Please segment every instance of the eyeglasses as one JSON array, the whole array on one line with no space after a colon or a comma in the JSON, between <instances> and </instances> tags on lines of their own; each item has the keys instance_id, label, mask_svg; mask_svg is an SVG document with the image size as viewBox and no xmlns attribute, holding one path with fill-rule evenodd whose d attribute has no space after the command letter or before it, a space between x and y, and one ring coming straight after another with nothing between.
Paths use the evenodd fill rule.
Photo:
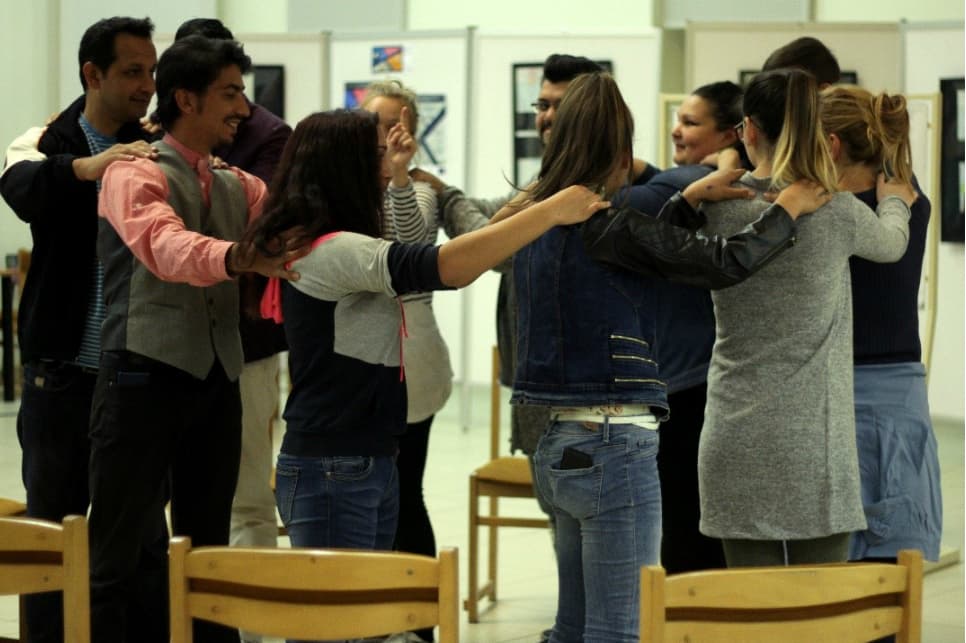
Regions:
<instances>
[{"instance_id":1,"label":"eyeglasses","mask_svg":"<svg viewBox=\"0 0 966 643\"><path fill-rule=\"evenodd\" d=\"M538 113L542 113L547 111L551 108L558 109L560 104L560 100L550 101L544 99L540 99L535 102L531 103L531 107Z\"/></svg>"},{"instance_id":2,"label":"eyeglasses","mask_svg":"<svg viewBox=\"0 0 966 643\"><path fill-rule=\"evenodd\" d=\"M744 120L740 121L740 122L733 126L734 132L735 130L736 135L739 139L742 138L745 125Z\"/></svg>"}]
</instances>

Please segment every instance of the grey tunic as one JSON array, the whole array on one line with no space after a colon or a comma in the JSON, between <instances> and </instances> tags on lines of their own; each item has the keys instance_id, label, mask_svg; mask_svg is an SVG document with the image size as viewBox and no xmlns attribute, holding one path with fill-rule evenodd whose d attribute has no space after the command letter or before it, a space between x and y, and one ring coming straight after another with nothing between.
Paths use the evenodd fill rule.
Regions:
<instances>
[{"instance_id":1,"label":"grey tunic","mask_svg":"<svg viewBox=\"0 0 966 643\"><path fill-rule=\"evenodd\" d=\"M838 192L827 206L798 220L797 244L743 283L712 293L718 329L708 376L708 399L698 458L702 533L719 538L771 540L816 538L866 527L861 498L854 425L852 370L852 308L848 258L853 254L873 261L890 263L902 257L908 240L909 209L896 197L880 202L877 215L850 193ZM710 234L731 235L756 219L768 204L759 197L753 200L736 200L706 205L708 222L703 230ZM740 183L762 192L770 182L745 175Z\"/></svg>"}]
</instances>

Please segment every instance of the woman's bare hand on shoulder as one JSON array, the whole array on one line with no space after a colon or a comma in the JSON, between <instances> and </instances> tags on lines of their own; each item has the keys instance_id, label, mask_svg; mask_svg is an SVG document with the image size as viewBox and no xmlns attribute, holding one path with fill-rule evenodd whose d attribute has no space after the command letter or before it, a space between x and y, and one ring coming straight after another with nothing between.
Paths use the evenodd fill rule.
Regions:
<instances>
[{"instance_id":1,"label":"woman's bare hand on shoulder","mask_svg":"<svg viewBox=\"0 0 966 643\"><path fill-rule=\"evenodd\" d=\"M732 185L745 173L745 169L719 169L692 183L684 190L682 194L692 207L696 207L703 201L717 201L733 199L746 199L751 198L756 194L751 189L743 187L736 187Z\"/></svg>"}]
</instances>

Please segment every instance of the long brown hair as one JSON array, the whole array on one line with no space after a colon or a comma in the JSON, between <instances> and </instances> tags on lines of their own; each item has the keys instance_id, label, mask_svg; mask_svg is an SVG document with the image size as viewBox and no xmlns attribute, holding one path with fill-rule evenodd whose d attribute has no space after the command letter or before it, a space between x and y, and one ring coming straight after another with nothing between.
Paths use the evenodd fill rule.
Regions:
<instances>
[{"instance_id":1,"label":"long brown hair","mask_svg":"<svg viewBox=\"0 0 966 643\"><path fill-rule=\"evenodd\" d=\"M883 93L875 95L855 85L842 85L827 88L821 92L820 112L823 128L827 134L834 134L839 138L850 161L866 165L904 182L910 182L912 178L909 117L904 96Z\"/></svg>"},{"instance_id":2,"label":"long brown hair","mask_svg":"<svg viewBox=\"0 0 966 643\"><path fill-rule=\"evenodd\" d=\"M375 237L381 236L382 206L383 201L380 180L380 156L378 148L378 115L364 111L339 109L310 115L299 123L287 142L272 181L263 214L253 223L246 235L262 253L278 256L283 251L282 236L288 234L294 237L290 244L303 245L328 232L351 231Z\"/></svg>"},{"instance_id":3,"label":"long brown hair","mask_svg":"<svg viewBox=\"0 0 966 643\"><path fill-rule=\"evenodd\" d=\"M577 76L569 85L554 119L549 142L543 156L537 184L531 195L532 200L541 201L567 186L579 184L596 191L603 187L619 163L627 161L629 174L632 154L633 118L613 78L607 72L594 72Z\"/></svg>"}]
</instances>

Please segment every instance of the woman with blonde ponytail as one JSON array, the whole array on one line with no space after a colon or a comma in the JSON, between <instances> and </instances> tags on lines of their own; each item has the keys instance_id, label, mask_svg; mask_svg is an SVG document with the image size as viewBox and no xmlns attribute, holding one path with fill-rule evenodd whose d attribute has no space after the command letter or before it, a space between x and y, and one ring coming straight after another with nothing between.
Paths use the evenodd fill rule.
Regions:
<instances>
[{"instance_id":1,"label":"woman with blonde ponytail","mask_svg":"<svg viewBox=\"0 0 966 643\"><path fill-rule=\"evenodd\" d=\"M857 258L850 260L854 338L854 383L856 431L863 501L868 528L852 535L849 559L895 559L899 549L919 548L928 560L938 559L942 522L942 507L937 446L930 419L918 327L918 294L930 212L929 200L920 193L911 208L908 249L900 261L893 264L877 264ZM877 207L876 176L882 172L903 183L912 182L909 137L909 118L902 95L873 94L856 86L835 86L822 91L820 106L821 119L839 177L839 188L853 193L869 207Z\"/></svg>"},{"instance_id":2,"label":"woman with blonde ponytail","mask_svg":"<svg viewBox=\"0 0 966 643\"><path fill-rule=\"evenodd\" d=\"M712 293L718 330L708 377L708 401L699 453L702 532L722 539L728 566L773 565L846 561L850 532L866 528L861 499L853 414L851 300L848 261L853 254L879 263L900 260L906 248L911 191L880 180L878 216L848 192L836 192L829 204L799 221L796 245L742 284ZM756 75L746 90L739 130L755 170L742 176L737 185L755 191L757 198L706 204L704 233L727 236L755 221L767 205L762 195L804 178L833 193L837 187L836 172L819 117L819 101L815 79L801 70L777 70Z\"/></svg>"}]
</instances>

